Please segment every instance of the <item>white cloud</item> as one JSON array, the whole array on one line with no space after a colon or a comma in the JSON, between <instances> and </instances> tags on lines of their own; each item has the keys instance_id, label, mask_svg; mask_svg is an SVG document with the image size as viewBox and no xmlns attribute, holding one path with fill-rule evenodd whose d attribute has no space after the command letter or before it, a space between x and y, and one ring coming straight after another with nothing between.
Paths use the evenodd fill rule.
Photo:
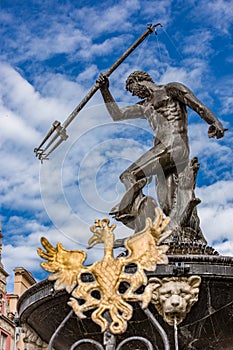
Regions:
<instances>
[{"instance_id":1,"label":"white cloud","mask_svg":"<svg viewBox=\"0 0 233 350\"><path fill-rule=\"evenodd\" d=\"M151 22L152 20L156 20L156 22L161 22L165 27L172 19L172 1L170 0L166 0L162 1L152 1L154 2L149 1L145 1L141 2L141 11L144 17L145 18L149 18Z\"/></svg>"},{"instance_id":2,"label":"white cloud","mask_svg":"<svg viewBox=\"0 0 233 350\"><path fill-rule=\"evenodd\" d=\"M233 202L232 198L233 190L233 180L230 181L219 181L213 184L208 186L204 186L196 189L196 193L197 197L201 199L202 203L198 207L198 211L201 221L201 225L204 234L207 239L209 245L213 245L215 249L219 251L220 254L226 254L226 249L224 249L225 245L220 243L224 240L229 241L229 245L228 254L233 243L232 231L233 223ZM231 255L233 255L233 250L231 250Z\"/></svg>"},{"instance_id":3,"label":"white cloud","mask_svg":"<svg viewBox=\"0 0 233 350\"><path fill-rule=\"evenodd\" d=\"M118 48L126 45L124 43L129 41L128 39L132 37L127 35L122 35L124 36L118 36L114 38L114 37L110 39L107 39L101 43L98 44L94 43L89 47L84 47L80 50L78 51L77 56L82 58L83 59L88 60L88 59L100 56L108 56Z\"/></svg>"},{"instance_id":4,"label":"white cloud","mask_svg":"<svg viewBox=\"0 0 233 350\"><path fill-rule=\"evenodd\" d=\"M99 72L97 66L93 64L92 64L89 66L82 72L77 76L77 81L80 82L85 82L96 81L93 79L96 79L98 75Z\"/></svg>"},{"instance_id":5,"label":"white cloud","mask_svg":"<svg viewBox=\"0 0 233 350\"><path fill-rule=\"evenodd\" d=\"M215 206L219 207L226 208L226 205L231 203L233 201L232 197L233 191L233 181L217 181L219 182L213 184L209 186L202 186L202 187L198 189L198 196L202 197L203 198L203 202L208 206Z\"/></svg>"},{"instance_id":6,"label":"white cloud","mask_svg":"<svg viewBox=\"0 0 233 350\"><path fill-rule=\"evenodd\" d=\"M210 24L215 28L220 31L222 31L226 33L229 33L230 28L232 24L233 16L233 1L231 0L212 0L211 2L207 2L203 0L199 2L196 8L196 12L195 17L199 19L199 20L203 20L204 19L206 23Z\"/></svg>"},{"instance_id":7,"label":"white cloud","mask_svg":"<svg viewBox=\"0 0 233 350\"><path fill-rule=\"evenodd\" d=\"M224 241L226 242L216 244L215 247L216 250L221 254L225 256L229 256L232 257L233 253L233 242L231 241Z\"/></svg>"},{"instance_id":8,"label":"white cloud","mask_svg":"<svg viewBox=\"0 0 233 350\"><path fill-rule=\"evenodd\" d=\"M197 57L199 56L208 58L209 55L215 54L211 44L212 40L214 40L214 34L208 30L198 29L199 30L184 39L184 44L183 53L186 54L193 55L191 56Z\"/></svg>"},{"instance_id":9,"label":"white cloud","mask_svg":"<svg viewBox=\"0 0 233 350\"><path fill-rule=\"evenodd\" d=\"M221 113L226 116L230 116L232 115L233 101L233 76L227 72L227 75L220 79L218 83L215 87L215 93L219 98L221 102L222 106Z\"/></svg>"},{"instance_id":10,"label":"white cloud","mask_svg":"<svg viewBox=\"0 0 233 350\"><path fill-rule=\"evenodd\" d=\"M26 124L24 128L35 127L42 129L43 122L52 120L53 115L55 120L56 114L67 113L67 109L59 100L59 95L56 99L52 98L42 97L39 92L35 91L35 88L12 67L8 64L2 63L0 66L0 91L3 105L1 107L3 116L7 115L12 116L12 115L19 119L17 123ZM13 120L11 124L13 128L16 122ZM27 129L28 134L32 134L32 130L30 133ZM40 138L38 134L36 138ZM15 128L17 130L16 125ZM35 135L33 135L34 139Z\"/></svg>"},{"instance_id":11,"label":"white cloud","mask_svg":"<svg viewBox=\"0 0 233 350\"><path fill-rule=\"evenodd\" d=\"M2 145L7 140L12 140L13 142L17 141L18 146L25 146L27 145L31 147L37 139L38 143L40 139L40 134L24 120L2 106L0 106L0 112L2 116L0 119L0 136Z\"/></svg>"},{"instance_id":12,"label":"white cloud","mask_svg":"<svg viewBox=\"0 0 233 350\"><path fill-rule=\"evenodd\" d=\"M84 34L78 29L71 25L60 25L56 24L43 32L43 36L39 37L37 36L32 39L28 44L28 49L26 53L28 57L35 57L40 60L44 60L49 58L54 55L59 54L68 54L72 53L76 50L83 46L87 47L88 44L90 47L91 41L89 37Z\"/></svg>"},{"instance_id":13,"label":"white cloud","mask_svg":"<svg viewBox=\"0 0 233 350\"><path fill-rule=\"evenodd\" d=\"M84 25L89 35L93 37L99 36L101 34L111 33L117 31L117 32L128 29L131 27L129 22L133 15L139 10L141 5L138 0L127 0L125 1L121 1L116 4L112 6L108 6L108 3L104 4L104 9L102 6L94 7L89 7L87 6L80 9L74 11L73 18L78 18Z\"/></svg>"}]
</instances>

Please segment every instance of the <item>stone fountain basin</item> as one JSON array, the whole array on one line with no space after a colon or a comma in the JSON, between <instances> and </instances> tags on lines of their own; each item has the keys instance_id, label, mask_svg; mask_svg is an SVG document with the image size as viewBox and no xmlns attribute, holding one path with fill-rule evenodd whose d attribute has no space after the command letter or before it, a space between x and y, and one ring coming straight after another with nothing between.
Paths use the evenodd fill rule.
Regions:
<instances>
[{"instance_id":1,"label":"stone fountain basin","mask_svg":"<svg viewBox=\"0 0 233 350\"><path fill-rule=\"evenodd\" d=\"M161 278L166 277L199 275L202 279L198 301L193 307L183 322L178 326L179 344L179 350L208 350L212 349L225 350L232 350L233 338L233 257L198 255L171 255L167 266L158 266L156 272L148 273L148 277L155 276ZM48 280L44 280L32 286L21 296L18 302L18 311L21 322L29 325L39 336L42 340L48 343L52 335L71 309L67 304L70 295L64 291L53 293L53 283ZM55 350L68 350L78 339L91 338L103 344L103 336L98 325L91 320L91 310L86 319L80 320L73 314L56 338L54 344ZM133 318L129 321L127 331L123 334L117 337L117 344L128 337L133 336L142 336L150 340L155 349L163 350L163 344L160 336L138 304L133 303L134 311ZM148 307L167 333L171 346L171 350L174 350L174 328L165 323L152 304ZM127 344L121 350L130 350L143 344ZM92 345L81 345L80 350L92 350Z\"/></svg>"}]
</instances>

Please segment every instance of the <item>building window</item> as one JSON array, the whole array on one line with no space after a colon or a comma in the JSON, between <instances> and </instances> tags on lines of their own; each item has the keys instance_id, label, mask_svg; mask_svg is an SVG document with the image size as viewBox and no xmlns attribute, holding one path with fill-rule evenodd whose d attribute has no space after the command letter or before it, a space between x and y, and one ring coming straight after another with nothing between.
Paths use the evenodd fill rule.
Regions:
<instances>
[{"instance_id":1,"label":"building window","mask_svg":"<svg viewBox=\"0 0 233 350\"><path fill-rule=\"evenodd\" d=\"M0 350L8 350L8 335L4 333L1 333L0 336Z\"/></svg>"}]
</instances>

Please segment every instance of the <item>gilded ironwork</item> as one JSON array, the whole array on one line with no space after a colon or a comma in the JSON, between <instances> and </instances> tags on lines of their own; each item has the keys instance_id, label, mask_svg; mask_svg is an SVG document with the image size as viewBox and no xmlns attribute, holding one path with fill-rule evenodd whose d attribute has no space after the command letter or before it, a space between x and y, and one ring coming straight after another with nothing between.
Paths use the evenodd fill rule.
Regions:
<instances>
[{"instance_id":1,"label":"gilded ironwork","mask_svg":"<svg viewBox=\"0 0 233 350\"><path fill-rule=\"evenodd\" d=\"M199 288L201 281L201 276L192 276L190 277L168 277L161 279L154 277L149 280L149 283L152 283L153 287L153 294L151 302L154 304L158 312L169 325L174 326L174 323L180 324L186 316L190 311L193 304L197 302L199 293Z\"/></svg>"},{"instance_id":2,"label":"gilded ironwork","mask_svg":"<svg viewBox=\"0 0 233 350\"><path fill-rule=\"evenodd\" d=\"M163 240L169 236L170 232L165 230L170 218L163 218L162 211L156 207L156 219L153 224L150 218L147 219L145 228L140 232L126 239L124 245L128 252L127 256L115 258L113 254L114 238L114 233L115 225L110 225L109 219L96 220L95 224L89 229L93 232L93 236L89 240L88 249L99 243L104 243L104 255L103 259L89 266L84 266L83 264L86 258L86 253L78 250L72 251L64 249L61 243L58 243L55 249L46 239L42 237L41 241L45 251L39 248L37 253L48 262L42 262L41 265L44 269L52 273L47 279L55 281L54 290L66 289L71 295L68 303L79 318L85 318L85 312L91 309L95 309L92 313L92 320L100 326L103 332L109 329L112 334L119 334L124 332L127 327L127 321L131 319L133 311L132 306L127 302L132 301L137 301L141 303L141 307L145 309L151 300L154 288L153 284L148 282L145 270L150 271L154 271L157 264L167 264L168 260L165 253L168 249L168 245L163 245L159 246ZM135 267L134 271L127 272L127 266L132 265ZM140 287L144 288L139 294L138 291ZM106 313L110 316L106 318Z\"/></svg>"}]
</instances>

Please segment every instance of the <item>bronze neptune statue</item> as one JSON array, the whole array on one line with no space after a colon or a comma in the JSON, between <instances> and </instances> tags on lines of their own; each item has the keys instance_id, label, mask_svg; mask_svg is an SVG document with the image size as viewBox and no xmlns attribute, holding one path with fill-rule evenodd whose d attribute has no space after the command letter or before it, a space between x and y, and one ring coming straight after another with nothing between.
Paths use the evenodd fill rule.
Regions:
<instances>
[{"instance_id":1,"label":"bronze neptune statue","mask_svg":"<svg viewBox=\"0 0 233 350\"><path fill-rule=\"evenodd\" d=\"M145 218L152 215L157 204L153 198L143 195L142 188L150 181L152 176L156 176L156 183L158 203L164 214L171 218L170 226L175 231L194 231L197 238L203 242L204 238L201 233L195 206L201 201L195 197L194 190L196 182L196 176L199 166L197 158L189 159L190 154L187 127L188 121L187 106L196 112L209 126L208 137L222 138L226 129L213 113L183 84L175 82L164 85L156 85L148 73L141 71L135 71L129 75L126 81L126 90L130 91L132 95L138 96L141 100L137 104L121 109L118 106L109 90L109 79L101 73L97 81L108 111L114 121L138 118L146 119L149 123L154 132L153 146L127 169L120 176L120 180L125 186L126 192L119 204L111 210L111 214L118 220L137 231L145 225Z\"/></svg>"}]
</instances>

